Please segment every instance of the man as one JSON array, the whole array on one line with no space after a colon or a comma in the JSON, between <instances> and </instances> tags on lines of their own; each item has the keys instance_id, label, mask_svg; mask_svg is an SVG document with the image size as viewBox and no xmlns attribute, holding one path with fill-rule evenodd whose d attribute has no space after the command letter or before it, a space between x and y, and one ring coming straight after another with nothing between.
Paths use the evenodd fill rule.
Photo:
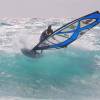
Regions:
<instances>
[{"instance_id":1,"label":"man","mask_svg":"<svg viewBox=\"0 0 100 100\"><path fill-rule=\"evenodd\" d=\"M47 29L44 31L42 33L40 37L40 42L42 42L44 40L53 33L53 29L52 31L51 26L50 24Z\"/></svg>"},{"instance_id":2,"label":"man","mask_svg":"<svg viewBox=\"0 0 100 100\"><path fill-rule=\"evenodd\" d=\"M47 29L44 31L42 33L40 37L40 40L38 44L45 40L45 39L53 33L53 31L51 27L51 25L49 25ZM31 51L35 54L39 54L35 51L37 50L34 50L34 47ZM42 49L41 52L42 54Z\"/></svg>"}]
</instances>

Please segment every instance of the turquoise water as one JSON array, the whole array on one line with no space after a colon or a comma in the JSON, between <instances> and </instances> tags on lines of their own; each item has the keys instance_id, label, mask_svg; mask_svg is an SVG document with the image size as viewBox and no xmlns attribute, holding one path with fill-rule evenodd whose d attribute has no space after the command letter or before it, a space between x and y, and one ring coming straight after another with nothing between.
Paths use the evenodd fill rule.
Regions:
<instances>
[{"instance_id":1,"label":"turquoise water","mask_svg":"<svg viewBox=\"0 0 100 100\"><path fill-rule=\"evenodd\" d=\"M91 92L92 90L91 86L87 85L90 83L87 84L84 83L85 81L87 82L91 77L94 73L96 70L95 55L100 54L99 52L89 51L79 49L71 48L66 48L68 49L54 51L50 52L51 51L45 52L39 57L33 59L25 56L22 54L1 54L0 57L0 96L12 96L30 98L48 99L51 98L57 100L57 98L61 99L65 99L72 100L75 98L80 98L80 96L93 95ZM89 82L91 83L92 81Z\"/></svg>"}]
</instances>

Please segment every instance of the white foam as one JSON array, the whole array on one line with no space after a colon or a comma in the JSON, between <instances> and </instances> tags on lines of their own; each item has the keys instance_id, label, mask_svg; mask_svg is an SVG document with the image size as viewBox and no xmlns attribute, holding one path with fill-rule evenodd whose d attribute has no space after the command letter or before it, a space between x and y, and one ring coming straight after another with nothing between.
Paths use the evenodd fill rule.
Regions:
<instances>
[{"instance_id":1,"label":"white foam","mask_svg":"<svg viewBox=\"0 0 100 100\"><path fill-rule=\"evenodd\" d=\"M10 96L6 97L0 97L0 100L54 100L52 99L43 99L31 98L27 98L17 97L13 97ZM58 100L59 100L59 99L58 98Z\"/></svg>"},{"instance_id":2,"label":"white foam","mask_svg":"<svg viewBox=\"0 0 100 100\"><path fill-rule=\"evenodd\" d=\"M100 27L96 27L93 29L100 30Z\"/></svg>"},{"instance_id":3,"label":"white foam","mask_svg":"<svg viewBox=\"0 0 100 100\"><path fill-rule=\"evenodd\" d=\"M88 32L82 36L82 37L78 39L74 42L72 43L74 47L77 47L75 48L79 47L80 49L84 49L92 51L95 50L93 51L98 50L100 50L100 48L97 44L96 46L96 34L95 34L91 31Z\"/></svg>"}]
</instances>

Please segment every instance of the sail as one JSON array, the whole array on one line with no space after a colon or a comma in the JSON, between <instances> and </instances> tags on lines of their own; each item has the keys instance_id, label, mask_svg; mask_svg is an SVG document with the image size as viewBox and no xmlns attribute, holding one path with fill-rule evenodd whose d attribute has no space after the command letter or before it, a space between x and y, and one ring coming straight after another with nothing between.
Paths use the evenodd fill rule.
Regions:
<instances>
[{"instance_id":1,"label":"sail","mask_svg":"<svg viewBox=\"0 0 100 100\"><path fill-rule=\"evenodd\" d=\"M71 43L75 41L77 39L82 35L92 28L100 23L100 14L97 10L96 12L94 12L85 16L82 17L66 24L54 31L53 34L52 34L49 36L43 41L37 44L33 49L34 50L43 50L53 48L63 48L67 46Z\"/></svg>"}]
</instances>

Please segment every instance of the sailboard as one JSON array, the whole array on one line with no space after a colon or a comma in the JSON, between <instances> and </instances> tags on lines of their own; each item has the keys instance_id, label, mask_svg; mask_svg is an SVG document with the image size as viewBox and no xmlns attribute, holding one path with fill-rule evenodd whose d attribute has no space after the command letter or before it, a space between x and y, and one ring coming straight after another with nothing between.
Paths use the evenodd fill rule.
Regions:
<instances>
[{"instance_id":1,"label":"sailboard","mask_svg":"<svg viewBox=\"0 0 100 100\"><path fill-rule=\"evenodd\" d=\"M22 49L21 50L21 51L24 55L28 57L35 58L42 56L43 55L39 55L41 54L37 52L36 53L31 50L24 48Z\"/></svg>"},{"instance_id":2,"label":"sailboard","mask_svg":"<svg viewBox=\"0 0 100 100\"><path fill-rule=\"evenodd\" d=\"M76 40L85 33L89 30L91 29L100 23L100 15L99 11L95 11L97 12L94 12L79 18L73 21L66 24L54 31L54 32L41 42L40 42L32 49L33 51L36 50L45 50L55 48L57 49L66 47Z\"/></svg>"}]
</instances>

